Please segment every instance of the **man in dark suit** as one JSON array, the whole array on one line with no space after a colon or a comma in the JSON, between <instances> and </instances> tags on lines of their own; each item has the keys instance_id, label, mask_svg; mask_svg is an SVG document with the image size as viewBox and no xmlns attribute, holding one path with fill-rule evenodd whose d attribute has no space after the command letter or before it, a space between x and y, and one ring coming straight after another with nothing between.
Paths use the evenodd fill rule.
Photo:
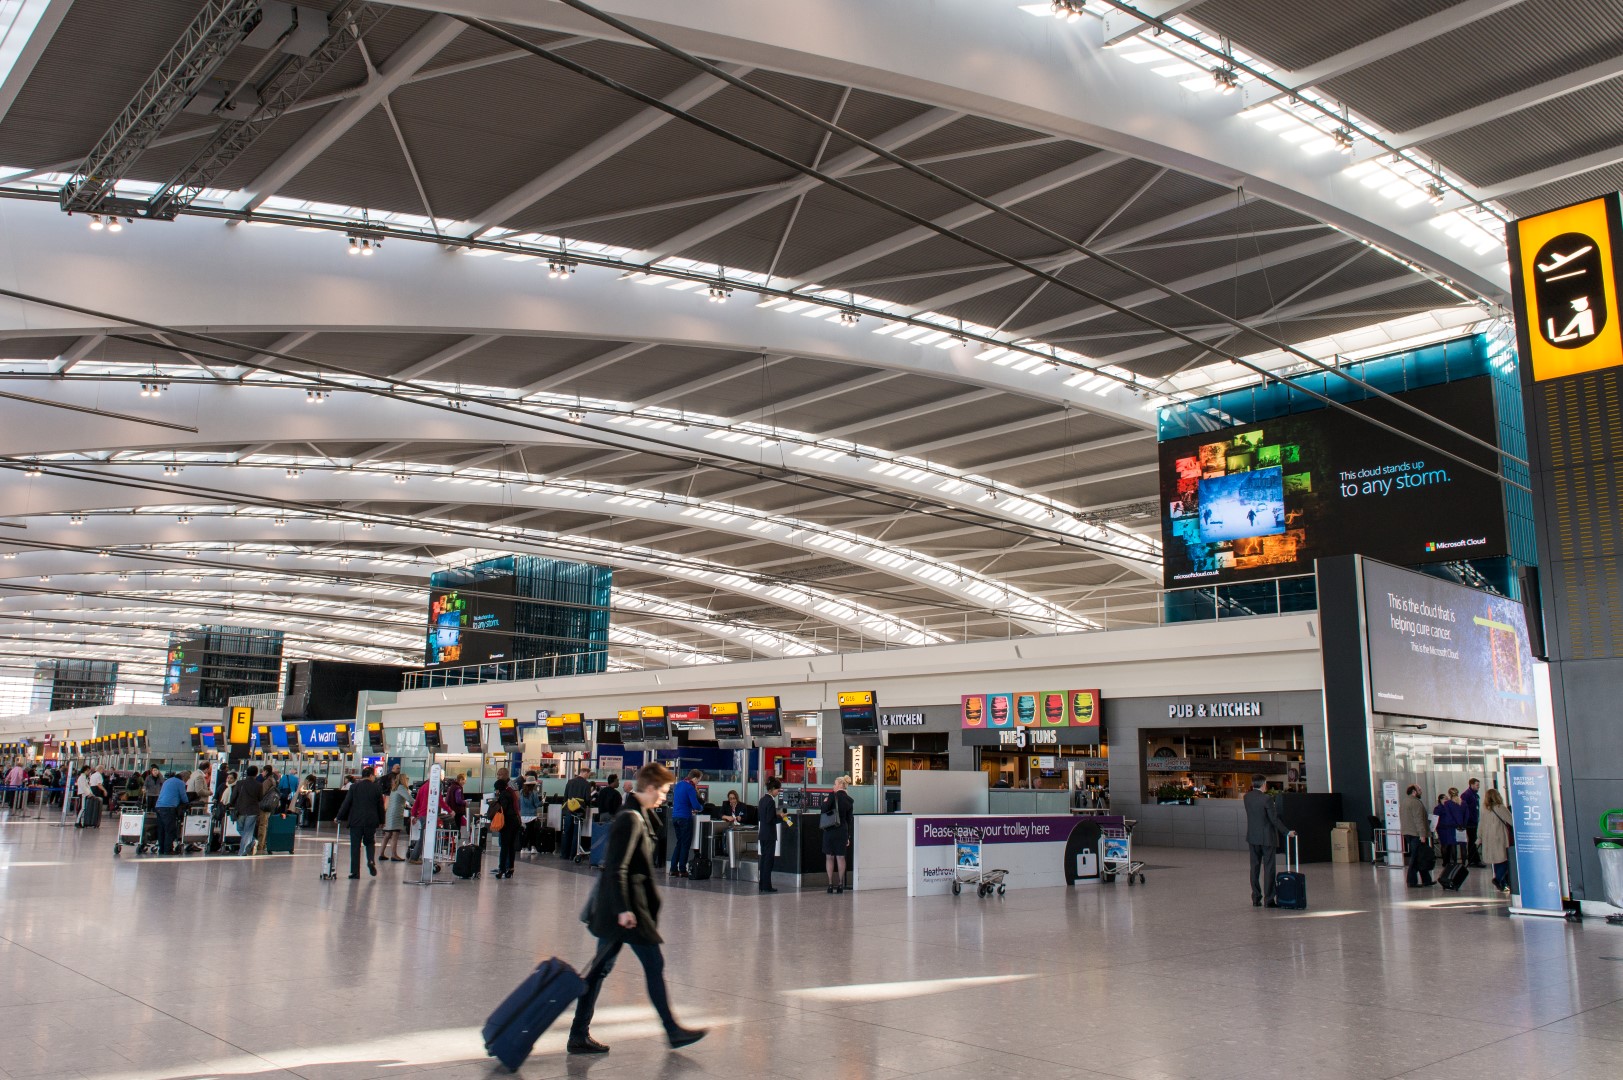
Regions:
<instances>
[{"instance_id":1,"label":"man in dark suit","mask_svg":"<svg viewBox=\"0 0 1623 1080\"><path fill-rule=\"evenodd\" d=\"M769 777L765 783L763 793L758 805L759 846L759 891L763 893L774 893L778 891L771 883L775 865L777 828L780 818L775 796L782 786L781 780L776 777Z\"/></svg>"},{"instance_id":2,"label":"man in dark suit","mask_svg":"<svg viewBox=\"0 0 1623 1080\"><path fill-rule=\"evenodd\" d=\"M1276 854L1280 837L1294 834L1282 821L1276 804L1263 790L1265 776L1255 773L1252 777L1252 788L1243 798L1247 824L1247 840L1250 856L1250 877L1253 906L1278 907L1275 900Z\"/></svg>"},{"instance_id":3,"label":"man in dark suit","mask_svg":"<svg viewBox=\"0 0 1623 1080\"><path fill-rule=\"evenodd\" d=\"M373 766L365 766L360 779L351 784L336 816L339 822L347 823L350 834L350 879L358 879L361 849L364 845L369 873L375 877L377 873L374 844L376 830L383 824L385 817L385 803L381 788L374 779Z\"/></svg>"}]
</instances>

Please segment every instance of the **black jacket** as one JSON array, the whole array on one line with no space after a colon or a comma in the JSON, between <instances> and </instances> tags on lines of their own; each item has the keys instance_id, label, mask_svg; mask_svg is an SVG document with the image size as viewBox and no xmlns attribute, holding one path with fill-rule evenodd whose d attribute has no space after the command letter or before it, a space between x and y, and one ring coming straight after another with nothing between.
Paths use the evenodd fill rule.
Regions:
<instances>
[{"instance_id":1,"label":"black jacket","mask_svg":"<svg viewBox=\"0 0 1623 1080\"><path fill-rule=\"evenodd\" d=\"M375 780L363 779L351 783L337 814L338 821L347 821L351 829L379 828L385 819L384 799L381 787Z\"/></svg>"},{"instance_id":2,"label":"black jacket","mask_svg":"<svg viewBox=\"0 0 1623 1080\"><path fill-rule=\"evenodd\" d=\"M592 800L594 808L599 814L612 817L618 814L624 802L624 797L616 786L604 785L594 795Z\"/></svg>"},{"instance_id":3,"label":"black jacket","mask_svg":"<svg viewBox=\"0 0 1623 1080\"><path fill-rule=\"evenodd\" d=\"M236 817L255 816L259 813L259 803L262 793L261 778L257 775L251 777L240 775L234 790L233 812Z\"/></svg>"},{"instance_id":4,"label":"black jacket","mask_svg":"<svg viewBox=\"0 0 1623 1080\"><path fill-rule=\"evenodd\" d=\"M653 943L661 943L657 922L661 901L654 879L652 827L641 808L633 806L621 811L611 823L603 870L586 921L591 933L600 938L634 933ZM636 916L637 928L629 932L618 925L618 917L627 910Z\"/></svg>"},{"instance_id":5,"label":"black jacket","mask_svg":"<svg viewBox=\"0 0 1623 1080\"><path fill-rule=\"evenodd\" d=\"M775 853L779 812L775 798L769 794L765 794L760 799L757 807L760 851Z\"/></svg>"}]
</instances>

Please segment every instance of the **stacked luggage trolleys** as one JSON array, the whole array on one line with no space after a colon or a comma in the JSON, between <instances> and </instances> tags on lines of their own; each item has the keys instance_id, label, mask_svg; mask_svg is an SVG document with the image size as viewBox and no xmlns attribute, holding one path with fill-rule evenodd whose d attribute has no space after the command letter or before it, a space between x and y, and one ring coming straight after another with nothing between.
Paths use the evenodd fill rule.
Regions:
<instances>
[{"instance_id":1,"label":"stacked luggage trolleys","mask_svg":"<svg viewBox=\"0 0 1623 1080\"><path fill-rule=\"evenodd\" d=\"M1132 858L1132 832L1137 821L1124 818L1121 825L1105 825L1101 826L1100 851L1100 873L1103 881L1109 883L1114 881L1118 875L1125 875L1128 885L1146 883L1143 871L1145 864Z\"/></svg>"},{"instance_id":2,"label":"stacked luggage trolleys","mask_svg":"<svg viewBox=\"0 0 1623 1080\"><path fill-rule=\"evenodd\" d=\"M982 866L983 838L981 831L972 827L960 826L954 829L954 876L951 886L952 895L959 895L965 885L975 886L977 897L984 898L995 893L999 896L1005 895L1005 881L1008 871L1004 869L989 869Z\"/></svg>"}]
</instances>

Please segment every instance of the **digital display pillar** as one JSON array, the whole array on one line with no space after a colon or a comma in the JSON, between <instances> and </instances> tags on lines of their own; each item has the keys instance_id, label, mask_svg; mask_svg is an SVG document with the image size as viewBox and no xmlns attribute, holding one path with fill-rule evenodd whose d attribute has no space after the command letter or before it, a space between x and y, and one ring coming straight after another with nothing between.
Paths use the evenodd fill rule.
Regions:
<instances>
[{"instance_id":1,"label":"digital display pillar","mask_svg":"<svg viewBox=\"0 0 1623 1080\"><path fill-rule=\"evenodd\" d=\"M1508 230L1538 554L1538 597L1549 664L1569 891L1574 900L1604 901L1601 873L1593 839L1604 811L1623 804L1623 726L1616 719L1616 702L1623 697L1623 394L1623 314L1617 256L1623 245L1623 214L1617 193L1516 221Z\"/></svg>"}]
</instances>

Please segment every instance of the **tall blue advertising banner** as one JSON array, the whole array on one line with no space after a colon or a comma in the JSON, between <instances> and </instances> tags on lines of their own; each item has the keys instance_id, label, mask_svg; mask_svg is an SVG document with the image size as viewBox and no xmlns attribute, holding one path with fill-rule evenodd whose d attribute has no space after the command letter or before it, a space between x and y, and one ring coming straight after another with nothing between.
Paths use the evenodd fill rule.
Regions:
<instances>
[{"instance_id":1,"label":"tall blue advertising banner","mask_svg":"<svg viewBox=\"0 0 1623 1080\"><path fill-rule=\"evenodd\" d=\"M1520 905L1511 909L1513 913L1564 915L1564 910L1550 770L1548 766L1527 764L1508 764L1507 771L1520 896Z\"/></svg>"}]
</instances>

